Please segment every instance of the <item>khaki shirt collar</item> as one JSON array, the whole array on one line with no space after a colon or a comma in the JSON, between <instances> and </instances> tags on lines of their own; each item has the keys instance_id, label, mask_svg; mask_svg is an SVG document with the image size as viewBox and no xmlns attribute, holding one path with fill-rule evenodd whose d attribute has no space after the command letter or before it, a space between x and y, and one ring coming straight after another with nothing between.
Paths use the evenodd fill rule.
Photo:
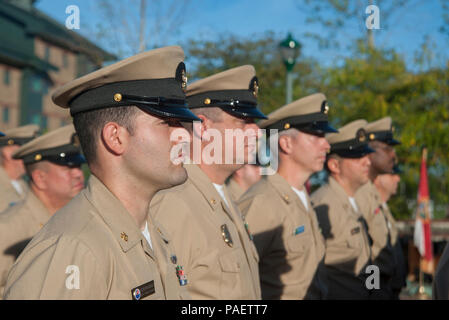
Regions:
<instances>
[{"instance_id":1,"label":"khaki shirt collar","mask_svg":"<svg viewBox=\"0 0 449 320\"><path fill-rule=\"evenodd\" d=\"M51 215L47 208L44 205L41 200L38 199L32 190L30 190L27 194L27 195L24 201L25 201L25 205L29 208L31 218L41 227L48 221Z\"/></svg>"},{"instance_id":2,"label":"khaki shirt collar","mask_svg":"<svg viewBox=\"0 0 449 320\"><path fill-rule=\"evenodd\" d=\"M341 185L331 176L329 176L329 186L331 190L335 193L336 197L336 199L338 199L342 202L344 210L350 211L357 214L358 215L360 215L360 213L355 211L349 200L349 196L348 195ZM359 204L357 204L357 207L359 207Z\"/></svg>"},{"instance_id":3,"label":"khaki shirt collar","mask_svg":"<svg viewBox=\"0 0 449 320\"><path fill-rule=\"evenodd\" d=\"M86 196L87 198L97 210L97 212L109 227L112 233L124 252L126 252L140 242L148 244L141 231L132 217L123 205L119 199L115 197L109 189L97 178L91 174L86 192ZM149 247L149 245L144 247Z\"/></svg>"},{"instance_id":4,"label":"khaki shirt collar","mask_svg":"<svg viewBox=\"0 0 449 320\"><path fill-rule=\"evenodd\" d=\"M383 202L379 192L378 191L376 187L372 182L371 180L367 182L368 186L368 191L370 195L370 196L374 198L377 204L377 207L381 206Z\"/></svg>"},{"instance_id":5,"label":"khaki shirt collar","mask_svg":"<svg viewBox=\"0 0 449 320\"><path fill-rule=\"evenodd\" d=\"M206 174L195 164L185 164L184 166L186 169L189 177L189 181L196 187L207 201L212 210L214 211L221 208L223 202L221 197L213 185L212 182Z\"/></svg>"},{"instance_id":6,"label":"khaki shirt collar","mask_svg":"<svg viewBox=\"0 0 449 320\"><path fill-rule=\"evenodd\" d=\"M292 186L280 175L278 173L268 176L268 182L272 184L275 189L281 197L286 204L296 203L302 208L304 212L308 211L304 206L302 202L292 188ZM309 197L307 195L308 207L312 208Z\"/></svg>"}]
</instances>

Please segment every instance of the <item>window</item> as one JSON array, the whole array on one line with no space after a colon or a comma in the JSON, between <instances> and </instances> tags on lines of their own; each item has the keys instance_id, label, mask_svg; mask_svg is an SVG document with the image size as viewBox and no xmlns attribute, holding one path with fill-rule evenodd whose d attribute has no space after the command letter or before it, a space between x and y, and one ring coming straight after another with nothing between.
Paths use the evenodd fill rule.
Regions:
<instances>
[{"instance_id":1,"label":"window","mask_svg":"<svg viewBox=\"0 0 449 320\"><path fill-rule=\"evenodd\" d=\"M50 48L51 47L47 46L45 48L45 53L44 58L46 62L47 60L47 63L50 59Z\"/></svg>"},{"instance_id":2,"label":"window","mask_svg":"<svg viewBox=\"0 0 449 320\"><path fill-rule=\"evenodd\" d=\"M3 123L9 123L9 107L5 106L4 108L3 106L2 117Z\"/></svg>"},{"instance_id":3,"label":"window","mask_svg":"<svg viewBox=\"0 0 449 320\"><path fill-rule=\"evenodd\" d=\"M10 71L9 69L5 69L4 72L4 84L8 86L10 83Z\"/></svg>"}]
</instances>

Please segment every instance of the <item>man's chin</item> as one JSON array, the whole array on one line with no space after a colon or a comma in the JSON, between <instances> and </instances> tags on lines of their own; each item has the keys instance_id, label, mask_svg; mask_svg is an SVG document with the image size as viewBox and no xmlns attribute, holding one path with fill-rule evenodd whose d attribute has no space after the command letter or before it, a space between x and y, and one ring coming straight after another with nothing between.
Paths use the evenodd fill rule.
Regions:
<instances>
[{"instance_id":1,"label":"man's chin","mask_svg":"<svg viewBox=\"0 0 449 320\"><path fill-rule=\"evenodd\" d=\"M167 189L184 183L188 179L188 175L186 170L183 166L183 163L180 164L175 166L174 170L172 170L172 172L171 176L169 180L171 182L163 189Z\"/></svg>"}]
</instances>

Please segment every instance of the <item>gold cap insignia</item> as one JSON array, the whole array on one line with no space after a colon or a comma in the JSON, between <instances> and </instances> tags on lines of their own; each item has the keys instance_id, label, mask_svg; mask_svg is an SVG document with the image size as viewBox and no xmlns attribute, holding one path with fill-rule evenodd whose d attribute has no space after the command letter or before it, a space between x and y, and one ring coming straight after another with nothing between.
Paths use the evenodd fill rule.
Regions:
<instances>
[{"instance_id":1,"label":"gold cap insignia","mask_svg":"<svg viewBox=\"0 0 449 320\"><path fill-rule=\"evenodd\" d=\"M176 76L176 80L181 83L181 89L185 92L187 88L187 80L185 64L182 62L180 62L177 68L175 78Z\"/></svg>"},{"instance_id":2,"label":"gold cap insignia","mask_svg":"<svg viewBox=\"0 0 449 320\"><path fill-rule=\"evenodd\" d=\"M14 144L14 140L13 139L9 139L8 141L8 145L13 145Z\"/></svg>"},{"instance_id":3,"label":"gold cap insignia","mask_svg":"<svg viewBox=\"0 0 449 320\"><path fill-rule=\"evenodd\" d=\"M188 79L186 75L184 69L182 72L182 82L181 86L184 91L185 91L187 87L187 83Z\"/></svg>"},{"instance_id":4,"label":"gold cap insignia","mask_svg":"<svg viewBox=\"0 0 449 320\"><path fill-rule=\"evenodd\" d=\"M284 129L289 129L290 128L290 124L288 123L287 123L284 125Z\"/></svg>"},{"instance_id":5,"label":"gold cap insignia","mask_svg":"<svg viewBox=\"0 0 449 320\"><path fill-rule=\"evenodd\" d=\"M42 159L42 155L40 154L36 154L34 158L35 161L40 161Z\"/></svg>"},{"instance_id":6,"label":"gold cap insignia","mask_svg":"<svg viewBox=\"0 0 449 320\"><path fill-rule=\"evenodd\" d=\"M259 97L258 96L259 90L258 82L258 78L257 77L253 77L250 83L250 88L249 88L252 92L255 98Z\"/></svg>"},{"instance_id":7,"label":"gold cap insignia","mask_svg":"<svg viewBox=\"0 0 449 320\"><path fill-rule=\"evenodd\" d=\"M211 103L211 99L210 98L206 98L204 101L205 106L206 105L209 105Z\"/></svg>"},{"instance_id":8,"label":"gold cap insignia","mask_svg":"<svg viewBox=\"0 0 449 320\"><path fill-rule=\"evenodd\" d=\"M371 140L374 140L375 138L375 134L371 133L369 136L370 141Z\"/></svg>"},{"instance_id":9,"label":"gold cap insignia","mask_svg":"<svg viewBox=\"0 0 449 320\"><path fill-rule=\"evenodd\" d=\"M359 142L364 142L366 139L366 134L364 129L359 129L357 132L356 137L357 137Z\"/></svg>"}]
</instances>

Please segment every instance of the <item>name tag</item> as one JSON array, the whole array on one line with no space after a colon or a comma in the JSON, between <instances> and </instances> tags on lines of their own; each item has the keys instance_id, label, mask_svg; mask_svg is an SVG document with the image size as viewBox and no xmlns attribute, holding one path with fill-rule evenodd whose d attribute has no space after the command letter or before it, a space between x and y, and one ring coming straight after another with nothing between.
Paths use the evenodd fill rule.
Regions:
<instances>
[{"instance_id":1,"label":"name tag","mask_svg":"<svg viewBox=\"0 0 449 320\"><path fill-rule=\"evenodd\" d=\"M132 299L135 300L139 300L148 296L155 293L155 289L154 282L153 280L149 282L148 282L137 287L132 289L131 291Z\"/></svg>"},{"instance_id":2,"label":"name tag","mask_svg":"<svg viewBox=\"0 0 449 320\"><path fill-rule=\"evenodd\" d=\"M354 227L351 231L351 235L352 235L356 234L360 232L360 227L356 227L355 229Z\"/></svg>"},{"instance_id":3,"label":"name tag","mask_svg":"<svg viewBox=\"0 0 449 320\"><path fill-rule=\"evenodd\" d=\"M305 230L305 226L303 225L298 227L297 227L294 232L294 235L297 235L303 233Z\"/></svg>"}]
</instances>

